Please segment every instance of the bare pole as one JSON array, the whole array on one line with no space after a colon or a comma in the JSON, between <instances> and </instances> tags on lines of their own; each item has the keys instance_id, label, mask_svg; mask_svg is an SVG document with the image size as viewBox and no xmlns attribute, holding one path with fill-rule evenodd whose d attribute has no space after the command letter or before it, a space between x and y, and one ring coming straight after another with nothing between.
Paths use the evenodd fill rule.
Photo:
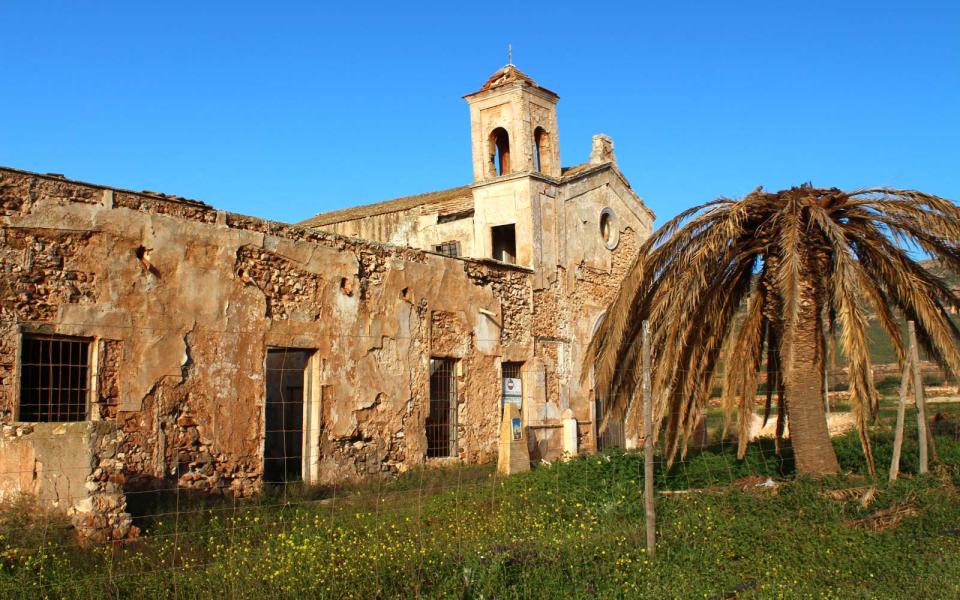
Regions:
<instances>
[{"instance_id":1,"label":"bare pole","mask_svg":"<svg viewBox=\"0 0 960 600\"><path fill-rule=\"evenodd\" d=\"M829 330L825 322L824 327L824 334L825 344L823 371L823 391L825 415L829 421L830 413L829 388L829 364L831 340L829 336Z\"/></svg>"},{"instance_id":2,"label":"bare pole","mask_svg":"<svg viewBox=\"0 0 960 600\"><path fill-rule=\"evenodd\" d=\"M647 554L651 559L655 558L656 552L656 544L654 484L654 453L652 396L650 371L651 365L650 333L649 322L645 320L642 324L642 366L643 370L642 383L643 408L644 448L644 497L646 517L645 519Z\"/></svg>"},{"instance_id":3,"label":"bare pole","mask_svg":"<svg viewBox=\"0 0 960 600\"><path fill-rule=\"evenodd\" d=\"M919 451L919 474L928 474L928 446L927 425L923 386L916 335L915 321L909 320L908 325L908 330L913 377L914 398L917 410L917 416Z\"/></svg>"},{"instance_id":4,"label":"bare pole","mask_svg":"<svg viewBox=\"0 0 960 600\"><path fill-rule=\"evenodd\" d=\"M892 482L896 480L898 475L904 430L905 413L907 400L907 395L912 359L908 356L903 366L897 413L897 418L895 428L895 437L893 449L893 455L890 468L889 481Z\"/></svg>"},{"instance_id":5,"label":"bare pole","mask_svg":"<svg viewBox=\"0 0 960 600\"><path fill-rule=\"evenodd\" d=\"M929 425L929 421L927 421L926 434L927 443L929 448L930 459L935 463L939 461L936 445L931 428ZM926 415L926 399L923 395L924 412Z\"/></svg>"}]
</instances>

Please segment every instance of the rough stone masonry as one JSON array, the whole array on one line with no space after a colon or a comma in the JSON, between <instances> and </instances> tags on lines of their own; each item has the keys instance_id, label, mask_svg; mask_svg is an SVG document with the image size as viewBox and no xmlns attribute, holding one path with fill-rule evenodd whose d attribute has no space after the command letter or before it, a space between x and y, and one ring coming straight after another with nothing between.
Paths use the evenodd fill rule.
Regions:
<instances>
[{"instance_id":1,"label":"rough stone masonry","mask_svg":"<svg viewBox=\"0 0 960 600\"><path fill-rule=\"evenodd\" d=\"M477 463L496 460L503 402L514 402L522 417L531 461L553 460L561 455L562 413L574 415L580 451L595 450L603 403L580 372L584 348L654 219L617 167L611 140L598 135L590 162L561 169L556 122L556 96L509 64L467 99L470 106L475 178L468 186L323 214L294 226L217 210L201 202L152 192L134 192L0 167L0 502L31 494L47 507L70 513L85 535L99 541L134 536L124 493L179 489L249 497L268 485L295 480L322 485L452 461ZM631 445L638 432L621 429L604 443ZM503 395L507 380L523 391L516 398Z\"/></svg>"}]
</instances>

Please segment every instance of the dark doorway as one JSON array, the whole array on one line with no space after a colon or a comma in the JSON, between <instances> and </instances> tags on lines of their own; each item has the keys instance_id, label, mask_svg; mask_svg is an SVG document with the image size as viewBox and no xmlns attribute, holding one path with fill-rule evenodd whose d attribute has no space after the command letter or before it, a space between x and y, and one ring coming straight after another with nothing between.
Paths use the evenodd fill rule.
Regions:
<instances>
[{"instance_id":1,"label":"dark doorway","mask_svg":"<svg viewBox=\"0 0 960 600\"><path fill-rule=\"evenodd\" d=\"M596 400L596 422L595 424L598 450L604 450L614 448L625 449L625 424L623 420L612 418L608 421L606 429L601 433L601 426L606 415L606 403L602 397Z\"/></svg>"},{"instance_id":2,"label":"dark doorway","mask_svg":"<svg viewBox=\"0 0 960 600\"><path fill-rule=\"evenodd\" d=\"M514 224L495 226L491 228L492 258L504 262L514 264L516 263L516 237Z\"/></svg>"},{"instance_id":3,"label":"dark doorway","mask_svg":"<svg viewBox=\"0 0 960 600\"><path fill-rule=\"evenodd\" d=\"M305 372L311 351L296 349L272 348L267 350L264 461L264 483L279 484L302 480L303 433L304 412L303 404Z\"/></svg>"},{"instance_id":4,"label":"dark doorway","mask_svg":"<svg viewBox=\"0 0 960 600\"><path fill-rule=\"evenodd\" d=\"M429 412L426 422L427 444L427 457L447 457L455 455L456 439L456 410L457 410L454 373L455 367L455 360L446 358L431 358L430 363L430 401Z\"/></svg>"}]
</instances>

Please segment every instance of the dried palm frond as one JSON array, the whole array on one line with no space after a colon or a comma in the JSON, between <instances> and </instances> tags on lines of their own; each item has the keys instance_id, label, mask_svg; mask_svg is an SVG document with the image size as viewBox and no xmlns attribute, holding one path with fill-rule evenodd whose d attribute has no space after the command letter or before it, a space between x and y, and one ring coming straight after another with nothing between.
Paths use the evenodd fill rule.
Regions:
<instances>
[{"instance_id":1,"label":"dried palm frond","mask_svg":"<svg viewBox=\"0 0 960 600\"><path fill-rule=\"evenodd\" d=\"M873 382L867 330L870 316L876 316L902 363L907 355L897 318L900 314L917 322L918 339L930 356L954 372L960 372L960 333L947 312L960 307L958 295L914 256L924 254L960 273L960 208L951 201L916 191L879 188L848 192L805 185L772 194L759 189L738 200L722 198L683 212L656 231L645 243L588 348L586 374L593 368L598 392L610 401L606 420L626 416L641 379L640 328L643 320L651 322L655 431L663 430L664 448L670 462L686 448L686 441L705 407L714 378L721 367L726 431L737 413L739 454L743 456L754 398L761 373L766 373L767 391L764 422L770 415L776 394L778 443L788 418L799 471L821 474L838 470L821 404L826 346L835 335L849 363L851 397L869 468L874 465L866 429L871 416L876 414L879 396Z\"/></svg>"}]
</instances>

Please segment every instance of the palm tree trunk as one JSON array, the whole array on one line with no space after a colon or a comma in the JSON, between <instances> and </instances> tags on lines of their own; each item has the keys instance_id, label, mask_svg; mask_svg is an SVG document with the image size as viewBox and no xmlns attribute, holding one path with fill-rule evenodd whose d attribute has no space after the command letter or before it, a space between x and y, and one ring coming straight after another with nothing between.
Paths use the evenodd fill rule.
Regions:
<instances>
[{"instance_id":1,"label":"palm tree trunk","mask_svg":"<svg viewBox=\"0 0 960 600\"><path fill-rule=\"evenodd\" d=\"M820 341L821 334L818 316L819 311L813 290L808 278L806 282L802 283L798 321L790 339L783 339L783 345L791 344L792 365L785 365L787 371L784 378L789 434L794 452L797 472L813 475L837 474L839 466L826 423L822 389L823 379L822 372L823 360Z\"/></svg>"}]
</instances>

